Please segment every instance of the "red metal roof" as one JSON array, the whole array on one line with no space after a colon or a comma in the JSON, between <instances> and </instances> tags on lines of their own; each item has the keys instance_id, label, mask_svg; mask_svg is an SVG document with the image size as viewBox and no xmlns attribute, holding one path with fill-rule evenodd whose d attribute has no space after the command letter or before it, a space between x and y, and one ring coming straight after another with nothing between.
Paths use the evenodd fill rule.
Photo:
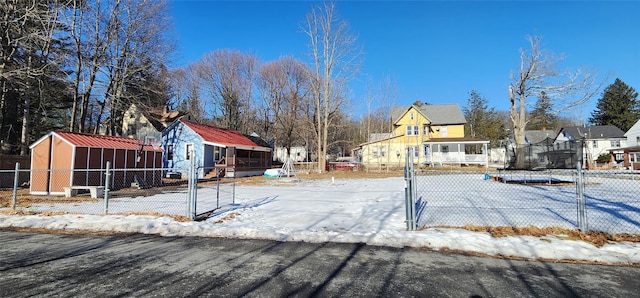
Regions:
<instances>
[{"instance_id":1,"label":"red metal roof","mask_svg":"<svg viewBox=\"0 0 640 298\"><path fill-rule=\"evenodd\" d=\"M53 133L75 146L82 147L89 147L106 148L119 149L140 150L141 146L140 140L124 137L102 135L82 133L77 133L60 131L56 131ZM142 151L163 151L159 142L155 149L151 144L144 144Z\"/></svg>"},{"instance_id":2,"label":"red metal roof","mask_svg":"<svg viewBox=\"0 0 640 298\"><path fill-rule=\"evenodd\" d=\"M180 120L183 124L190 128L195 132L202 137L204 141L224 145L251 147L264 148L264 147L258 145L245 136L239 132L234 130L225 129L217 127L200 124L193 122L185 120Z\"/></svg>"}]
</instances>

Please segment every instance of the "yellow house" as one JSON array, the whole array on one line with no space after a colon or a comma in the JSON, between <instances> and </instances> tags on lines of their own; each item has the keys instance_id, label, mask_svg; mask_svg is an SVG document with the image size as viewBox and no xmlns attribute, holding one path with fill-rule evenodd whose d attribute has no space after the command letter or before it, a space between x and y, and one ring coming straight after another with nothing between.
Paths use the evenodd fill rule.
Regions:
<instances>
[{"instance_id":1,"label":"yellow house","mask_svg":"<svg viewBox=\"0 0 640 298\"><path fill-rule=\"evenodd\" d=\"M424 104L419 101L410 106L394 107L390 108L390 114L393 125L391 133L382 134L372 134L368 142L360 145L356 150L356 155L365 167L386 166L400 166L404 165L407 152L412 152L414 164L437 166L445 164L480 164L488 166L487 147L489 141L473 138L464 138L464 126L466 122L461 110L457 104ZM469 146L478 146L482 148L481 154L467 154L465 149Z\"/></svg>"},{"instance_id":2,"label":"yellow house","mask_svg":"<svg viewBox=\"0 0 640 298\"><path fill-rule=\"evenodd\" d=\"M161 139L161 132L172 123L178 119L182 118L186 120L191 120L190 116L187 112L177 111L170 111L168 106L153 108L148 108L143 106L139 106L135 104L131 104L128 109L124 112L122 127L122 136L132 138L143 140L147 142L159 142ZM111 119L109 118L101 123L99 133L105 135L109 135L108 124Z\"/></svg>"}]
</instances>

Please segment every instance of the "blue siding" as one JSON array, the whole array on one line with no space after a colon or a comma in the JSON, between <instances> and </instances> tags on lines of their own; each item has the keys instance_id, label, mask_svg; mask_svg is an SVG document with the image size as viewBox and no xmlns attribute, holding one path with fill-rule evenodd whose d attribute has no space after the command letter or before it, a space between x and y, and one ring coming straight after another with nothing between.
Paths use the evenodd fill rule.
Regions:
<instances>
[{"instance_id":1,"label":"blue siding","mask_svg":"<svg viewBox=\"0 0 640 298\"><path fill-rule=\"evenodd\" d=\"M191 161L186 159L187 154L186 150L187 144L192 144L193 146L195 162L197 166L203 165L203 141L201 137L180 121L176 121L162 132L162 145L166 152L167 152L169 144L173 144L173 158L170 162L168 159L168 154L164 154L163 161L163 167L168 168L175 169L175 172L180 172L185 178L187 176ZM200 169L198 176L202 178L202 172Z\"/></svg>"},{"instance_id":2,"label":"blue siding","mask_svg":"<svg viewBox=\"0 0 640 298\"><path fill-rule=\"evenodd\" d=\"M204 167L209 169L205 169L207 170L211 170L215 165L214 156L214 146L209 145L205 145L204 148L204 154L203 158L204 162Z\"/></svg>"}]
</instances>

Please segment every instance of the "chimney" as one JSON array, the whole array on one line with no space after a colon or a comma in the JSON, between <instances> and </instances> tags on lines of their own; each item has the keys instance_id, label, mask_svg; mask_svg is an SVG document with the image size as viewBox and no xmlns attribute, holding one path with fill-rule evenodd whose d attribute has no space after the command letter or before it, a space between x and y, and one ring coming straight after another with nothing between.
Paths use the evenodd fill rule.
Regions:
<instances>
[{"instance_id":1,"label":"chimney","mask_svg":"<svg viewBox=\"0 0 640 298\"><path fill-rule=\"evenodd\" d=\"M414 102L413 105L419 107L421 107L423 104L421 100L418 100Z\"/></svg>"}]
</instances>

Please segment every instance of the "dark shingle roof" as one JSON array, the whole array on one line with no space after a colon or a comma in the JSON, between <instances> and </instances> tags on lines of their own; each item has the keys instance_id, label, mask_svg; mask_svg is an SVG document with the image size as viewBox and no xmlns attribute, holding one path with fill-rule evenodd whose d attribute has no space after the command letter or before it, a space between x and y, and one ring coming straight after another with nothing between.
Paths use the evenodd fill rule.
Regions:
<instances>
[{"instance_id":1,"label":"dark shingle roof","mask_svg":"<svg viewBox=\"0 0 640 298\"><path fill-rule=\"evenodd\" d=\"M430 120L433 125L454 124L463 124L467 122L458 104L423 104L419 106L412 105ZM399 119L411 106L399 106L390 108L390 115L393 123L397 122Z\"/></svg>"},{"instance_id":2,"label":"dark shingle roof","mask_svg":"<svg viewBox=\"0 0 640 298\"><path fill-rule=\"evenodd\" d=\"M586 133L586 139L597 139L620 138L624 138L624 132L620 129L614 126L610 125L606 125L602 126L585 126L563 127L561 131L562 131L569 135L574 139L579 139L583 138Z\"/></svg>"},{"instance_id":3,"label":"dark shingle roof","mask_svg":"<svg viewBox=\"0 0 640 298\"><path fill-rule=\"evenodd\" d=\"M528 130L526 131L525 132L525 137L528 143L532 144L541 142L545 140L547 138L549 138L553 140L555 138L556 134L553 130Z\"/></svg>"}]
</instances>

